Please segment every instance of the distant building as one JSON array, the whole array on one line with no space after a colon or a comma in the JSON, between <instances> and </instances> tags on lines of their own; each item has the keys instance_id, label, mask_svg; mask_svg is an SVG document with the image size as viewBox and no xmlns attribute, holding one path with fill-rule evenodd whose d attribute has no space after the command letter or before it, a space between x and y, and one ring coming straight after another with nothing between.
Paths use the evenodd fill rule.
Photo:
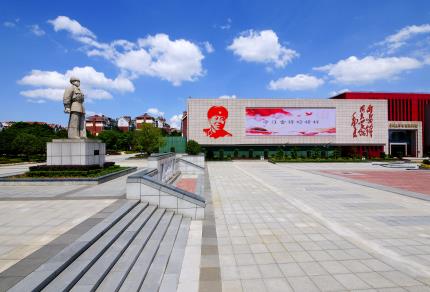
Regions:
<instances>
[{"instance_id":1,"label":"distant building","mask_svg":"<svg viewBox=\"0 0 430 292\"><path fill-rule=\"evenodd\" d=\"M163 117L157 117L155 120L155 126L159 128L166 128L167 125L169 129L171 127L166 123L166 119Z\"/></svg>"},{"instance_id":2,"label":"distant building","mask_svg":"<svg viewBox=\"0 0 430 292\"><path fill-rule=\"evenodd\" d=\"M120 131L124 132L128 132L132 130L133 128L133 124L132 120L130 116L125 116L118 118L117 122L117 126Z\"/></svg>"},{"instance_id":3,"label":"distant building","mask_svg":"<svg viewBox=\"0 0 430 292\"><path fill-rule=\"evenodd\" d=\"M15 121L4 121L3 123L2 121L3 130L8 128L12 126L12 125L16 123Z\"/></svg>"},{"instance_id":4,"label":"distant building","mask_svg":"<svg viewBox=\"0 0 430 292\"><path fill-rule=\"evenodd\" d=\"M184 111L181 119L181 127L182 137L188 138L187 137L187 132L188 118L187 111Z\"/></svg>"},{"instance_id":5,"label":"distant building","mask_svg":"<svg viewBox=\"0 0 430 292\"><path fill-rule=\"evenodd\" d=\"M143 114L143 115L136 117L136 127L137 129L141 129L142 128L142 124L148 124L155 125L156 119L148 114L146 113Z\"/></svg>"},{"instance_id":6,"label":"distant building","mask_svg":"<svg viewBox=\"0 0 430 292\"><path fill-rule=\"evenodd\" d=\"M93 115L95 116L91 116L87 117L86 122L86 130L92 134L92 135L97 136L103 131L107 129L111 129L116 125L116 121L108 117L103 115L99 116L100 115Z\"/></svg>"}]
</instances>

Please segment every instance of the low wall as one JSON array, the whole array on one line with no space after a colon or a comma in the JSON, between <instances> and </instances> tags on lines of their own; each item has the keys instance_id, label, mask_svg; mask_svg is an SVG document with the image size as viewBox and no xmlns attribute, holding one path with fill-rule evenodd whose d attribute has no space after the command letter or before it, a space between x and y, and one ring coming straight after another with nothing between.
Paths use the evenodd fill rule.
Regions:
<instances>
[{"instance_id":1,"label":"low wall","mask_svg":"<svg viewBox=\"0 0 430 292\"><path fill-rule=\"evenodd\" d=\"M176 161L176 155L173 153L163 153L161 154L153 154L148 157L148 162L147 164L149 168L157 169L157 179L162 182L167 182L171 179L177 174Z\"/></svg>"},{"instance_id":2,"label":"low wall","mask_svg":"<svg viewBox=\"0 0 430 292\"><path fill-rule=\"evenodd\" d=\"M205 159L204 154L201 154L197 155L182 155L180 158L184 160L186 160L190 162L203 168L205 167Z\"/></svg>"},{"instance_id":3,"label":"low wall","mask_svg":"<svg viewBox=\"0 0 430 292\"><path fill-rule=\"evenodd\" d=\"M186 160L181 157L182 158L177 158L176 165L177 169L183 174L191 174L202 175L204 174L204 170L205 168L193 163L188 160Z\"/></svg>"},{"instance_id":4,"label":"low wall","mask_svg":"<svg viewBox=\"0 0 430 292\"><path fill-rule=\"evenodd\" d=\"M157 168L149 168L132 175L127 178L127 199L138 199L160 207L186 216L196 220L202 220L204 217L204 209L206 205L204 198L195 194L182 190L164 182L158 180L159 174Z\"/></svg>"}]
</instances>

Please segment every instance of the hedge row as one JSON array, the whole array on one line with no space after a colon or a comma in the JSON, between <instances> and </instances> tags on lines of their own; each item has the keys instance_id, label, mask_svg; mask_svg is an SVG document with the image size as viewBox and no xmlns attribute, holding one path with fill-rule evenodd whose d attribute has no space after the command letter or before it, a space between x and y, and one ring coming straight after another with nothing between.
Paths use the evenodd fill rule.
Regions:
<instances>
[{"instance_id":1,"label":"hedge row","mask_svg":"<svg viewBox=\"0 0 430 292\"><path fill-rule=\"evenodd\" d=\"M47 172L47 171L51 172L78 171L86 171L95 170L99 171L101 170L115 165L115 162L105 162L102 168L98 165L58 165L60 166L54 165L42 165L32 166L29 168L30 172L38 172L43 171Z\"/></svg>"},{"instance_id":2,"label":"hedge row","mask_svg":"<svg viewBox=\"0 0 430 292\"><path fill-rule=\"evenodd\" d=\"M89 170L68 170L58 171L60 170L52 171L31 171L24 174L25 177L92 177L104 175L110 173L115 172L121 169L121 167L116 165L114 165L109 167Z\"/></svg>"}]
</instances>

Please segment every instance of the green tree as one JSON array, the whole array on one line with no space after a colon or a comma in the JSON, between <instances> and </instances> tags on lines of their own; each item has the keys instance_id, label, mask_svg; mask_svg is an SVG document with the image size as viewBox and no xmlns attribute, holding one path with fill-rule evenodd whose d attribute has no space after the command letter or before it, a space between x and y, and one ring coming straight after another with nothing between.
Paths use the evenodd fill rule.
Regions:
<instances>
[{"instance_id":1,"label":"green tree","mask_svg":"<svg viewBox=\"0 0 430 292\"><path fill-rule=\"evenodd\" d=\"M19 133L12 142L12 148L16 154L22 154L29 158L29 156L37 154L43 154L45 150L45 143L38 137L37 136L25 133Z\"/></svg>"},{"instance_id":2,"label":"green tree","mask_svg":"<svg viewBox=\"0 0 430 292\"><path fill-rule=\"evenodd\" d=\"M199 143L193 140L189 140L187 143L186 149L186 153L190 155L196 155L200 153L201 151L201 147Z\"/></svg>"},{"instance_id":3,"label":"green tree","mask_svg":"<svg viewBox=\"0 0 430 292\"><path fill-rule=\"evenodd\" d=\"M45 124L31 124L22 122L18 122L10 127L0 132L0 154L12 156L24 153L18 151L19 147L13 147L13 142L18 136L22 134L26 134L31 135L37 138L42 145L39 149L41 149L40 154L46 154L46 149L45 144L53 139L59 138L63 138L67 137L67 132L63 130L56 132L52 128Z\"/></svg>"},{"instance_id":4,"label":"green tree","mask_svg":"<svg viewBox=\"0 0 430 292\"><path fill-rule=\"evenodd\" d=\"M160 129L153 126L149 124L142 124L142 126L140 129L133 132L133 143L134 149L139 151L143 153L145 152L149 155L152 153L157 152L159 148L163 146L165 142Z\"/></svg>"},{"instance_id":5,"label":"green tree","mask_svg":"<svg viewBox=\"0 0 430 292\"><path fill-rule=\"evenodd\" d=\"M105 130L103 131L96 137L106 144L107 151L108 150L118 150L118 144L120 137L121 133L119 131L111 130Z\"/></svg>"}]
</instances>

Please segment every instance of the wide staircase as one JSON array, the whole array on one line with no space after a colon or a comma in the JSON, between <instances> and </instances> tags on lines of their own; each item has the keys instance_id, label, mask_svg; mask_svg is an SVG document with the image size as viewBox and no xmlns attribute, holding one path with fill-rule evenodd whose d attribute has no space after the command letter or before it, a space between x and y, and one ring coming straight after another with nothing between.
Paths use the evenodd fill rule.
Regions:
<instances>
[{"instance_id":1,"label":"wide staircase","mask_svg":"<svg viewBox=\"0 0 430 292\"><path fill-rule=\"evenodd\" d=\"M129 200L116 211L29 275L9 291L150 291L175 291L177 287L189 231L190 219L147 203Z\"/></svg>"}]
</instances>

